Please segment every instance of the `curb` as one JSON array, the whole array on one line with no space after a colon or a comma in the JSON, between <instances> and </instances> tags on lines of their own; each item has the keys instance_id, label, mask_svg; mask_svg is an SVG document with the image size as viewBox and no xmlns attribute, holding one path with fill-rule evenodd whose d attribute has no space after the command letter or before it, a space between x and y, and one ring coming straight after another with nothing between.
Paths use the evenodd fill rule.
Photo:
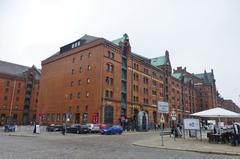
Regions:
<instances>
[{"instance_id":1,"label":"curb","mask_svg":"<svg viewBox=\"0 0 240 159\"><path fill-rule=\"evenodd\" d=\"M240 153L228 152L212 151L206 151L190 149L175 148L171 148L159 146L150 146L134 143L131 144L134 146L149 148L155 148L167 150L172 150L183 151L194 152L201 153L214 154L225 155L229 155L240 156Z\"/></svg>"}]
</instances>

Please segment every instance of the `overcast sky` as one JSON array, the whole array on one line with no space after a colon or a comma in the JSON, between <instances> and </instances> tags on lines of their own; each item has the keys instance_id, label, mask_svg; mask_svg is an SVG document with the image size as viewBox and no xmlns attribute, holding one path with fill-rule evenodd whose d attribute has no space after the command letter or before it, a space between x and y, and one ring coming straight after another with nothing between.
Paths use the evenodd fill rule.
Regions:
<instances>
[{"instance_id":1,"label":"overcast sky","mask_svg":"<svg viewBox=\"0 0 240 159\"><path fill-rule=\"evenodd\" d=\"M86 34L113 40L120 37L125 33L129 35L132 51L149 58L160 56L164 55L165 50L169 50L171 63L173 68L180 66L187 67L188 72L197 73L214 70L216 80L217 88L224 98L228 99L232 99L240 105L240 1L238 0L167 0L117 0L81 0L0 0L0 60L6 61L28 66L35 65L41 69L41 61L58 51L60 47L77 39Z\"/></svg>"}]
</instances>

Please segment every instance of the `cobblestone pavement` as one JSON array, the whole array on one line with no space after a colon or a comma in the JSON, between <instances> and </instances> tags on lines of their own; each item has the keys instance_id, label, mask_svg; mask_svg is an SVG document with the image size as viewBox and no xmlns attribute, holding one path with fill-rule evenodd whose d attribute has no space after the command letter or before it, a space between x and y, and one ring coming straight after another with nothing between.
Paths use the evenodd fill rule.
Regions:
<instances>
[{"instance_id":1,"label":"cobblestone pavement","mask_svg":"<svg viewBox=\"0 0 240 159\"><path fill-rule=\"evenodd\" d=\"M199 153L179 151L168 150L164 150L152 148L136 147L132 145L132 143L141 140L146 139L150 137L158 135L158 133L132 133L120 135L106 136L96 135L98 134L90 135L73 135L67 134L66 136L62 136L57 133L51 133L49 136L45 135L36 137L8 136L4 135L0 135L0 159L16 159L14 158L22 159L47 159L45 158L54 159L97 159L163 159L239 159L240 156L233 156L219 155Z\"/></svg>"}]
</instances>

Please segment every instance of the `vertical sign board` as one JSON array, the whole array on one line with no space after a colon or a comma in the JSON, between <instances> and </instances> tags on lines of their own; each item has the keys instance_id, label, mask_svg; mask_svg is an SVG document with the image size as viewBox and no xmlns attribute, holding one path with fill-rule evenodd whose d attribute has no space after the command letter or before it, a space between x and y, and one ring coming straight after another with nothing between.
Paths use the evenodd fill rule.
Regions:
<instances>
[{"instance_id":1,"label":"vertical sign board","mask_svg":"<svg viewBox=\"0 0 240 159\"><path fill-rule=\"evenodd\" d=\"M163 113L167 113L165 114L169 113L169 107L167 102L164 102L158 101L158 112Z\"/></svg>"},{"instance_id":2,"label":"vertical sign board","mask_svg":"<svg viewBox=\"0 0 240 159\"><path fill-rule=\"evenodd\" d=\"M165 113L166 114L170 113L169 112L169 107L167 102L164 102L158 101L157 106L158 104L158 112L161 113L161 122L160 120L161 124L161 134L160 132L162 140L162 144L160 145L164 146L163 141L163 125L165 121L164 118L163 114Z\"/></svg>"}]
</instances>

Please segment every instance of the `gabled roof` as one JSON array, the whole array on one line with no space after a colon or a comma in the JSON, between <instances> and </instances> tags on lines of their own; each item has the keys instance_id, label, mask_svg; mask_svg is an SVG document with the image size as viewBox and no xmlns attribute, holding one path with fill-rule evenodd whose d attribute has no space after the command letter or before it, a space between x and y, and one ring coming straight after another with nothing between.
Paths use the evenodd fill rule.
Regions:
<instances>
[{"instance_id":1,"label":"gabled roof","mask_svg":"<svg viewBox=\"0 0 240 159\"><path fill-rule=\"evenodd\" d=\"M121 41L122 43L124 41L124 37L120 37L122 38L116 39L112 41L111 42L117 45L119 45Z\"/></svg>"},{"instance_id":2,"label":"gabled roof","mask_svg":"<svg viewBox=\"0 0 240 159\"><path fill-rule=\"evenodd\" d=\"M80 47L86 44L97 40L101 38L97 37L96 37L85 34L84 36L77 40L75 40L75 41L68 44L64 46L60 47L60 51L59 54L69 51L70 50L75 48ZM53 55L55 56L58 55L58 54Z\"/></svg>"},{"instance_id":3,"label":"gabled roof","mask_svg":"<svg viewBox=\"0 0 240 159\"><path fill-rule=\"evenodd\" d=\"M0 60L0 73L6 74L19 76L23 76L23 73L27 71L30 67L20 65L7 62L3 61Z\"/></svg>"},{"instance_id":4,"label":"gabled roof","mask_svg":"<svg viewBox=\"0 0 240 159\"><path fill-rule=\"evenodd\" d=\"M173 77L179 80L181 80L182 74L180 73L173 73L172 76Z\"/></svg>"},{"instance_id":5,"label":"gabled roof","mask_svg":"<svg viewBox=\"0 0 240 159\"><path fill-rule=\"evenodd\" d=\"M161 66L166 64L166 56L158 56L160 57L152 58L151 60L151 64L156 67Z\"/></svg>"},{"instance_id":6,"label":"gabled roof","mask_svg":"<svg viewBox=\"0 0 240 159\"><path fill-rule=\"evenodd\" d=\"M206 83L213 83L215 79L214 80L214 76L213 72L209 72L208 74L205 70L205 72L201 74L195 74L193 75L201 79Z\"/></svg>"},{"instance_id":7,"label":"gabled roof","mask_svg":"<svg viewBox=\"0 0 240 159\"><path fill-rule=\"evenodd\" d=\"M133 53L132 51L132 55L140 59L149 64L151 64L150 61L151 60L143 56L136 53Z\"/></svg>"},{"instance_id":8,"label":"gabled roof","mask_svg":"<svg viewBox=\"0 0 240 159\"><path fill-rule=\"evenodd\" d=\"M126 41L124 40L128 40L129 39L127 34L125 33L123 36L123 37L116 39L110 42L114 43L114 44L119 46L120 43Z\"/></svg>"}]
</instances>

